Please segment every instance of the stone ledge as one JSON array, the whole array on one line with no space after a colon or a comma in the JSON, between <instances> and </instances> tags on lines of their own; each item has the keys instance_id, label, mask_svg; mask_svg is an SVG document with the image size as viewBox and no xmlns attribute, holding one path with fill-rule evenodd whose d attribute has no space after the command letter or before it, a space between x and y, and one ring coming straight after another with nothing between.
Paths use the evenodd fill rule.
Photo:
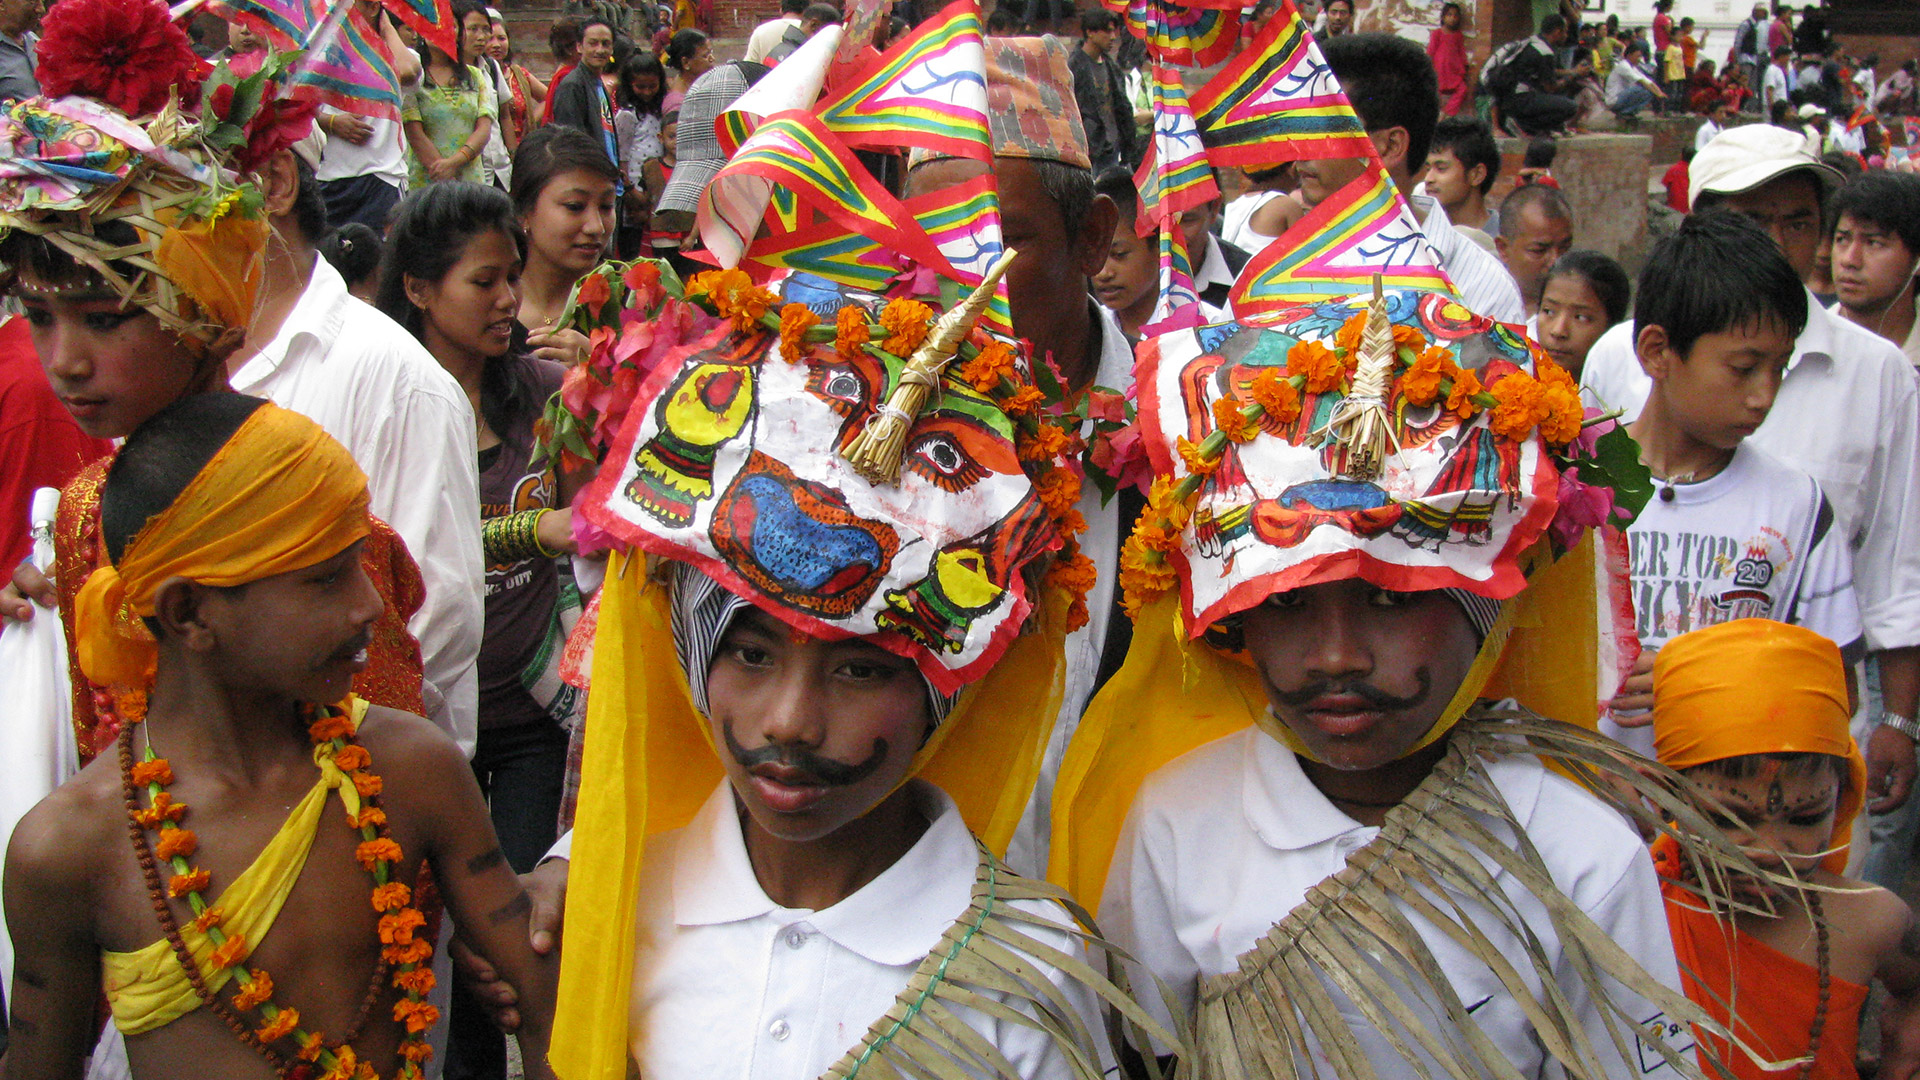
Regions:
<instances>
[{"instance_id":1,"label":"stone ledge","mask_svg":"<svg viewBox=\"0 0 1920 1080\"><path fill-rule=\"evenodd\" d=\"M1597 250L1620 261L1630 274L1637 273L1648 248L1647 190L1648 176L1653 163L1654 138L1647 134L1589 134L1558 139L1554 175L1574 211L1575 248ZM1502 155L1501 174L1488 198L1497 203L1512 190L1527 144L1524 140L1505 138L1498 140Z\"/></svg>"}]
</instances>

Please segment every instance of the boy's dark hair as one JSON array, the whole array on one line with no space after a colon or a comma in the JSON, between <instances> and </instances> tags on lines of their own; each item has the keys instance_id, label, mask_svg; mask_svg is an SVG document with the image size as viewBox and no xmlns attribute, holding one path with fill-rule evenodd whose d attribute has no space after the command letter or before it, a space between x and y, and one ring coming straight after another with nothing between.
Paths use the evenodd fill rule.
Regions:
<instances>
[{"instance_id":1,"label":"boy's dark hair","mask_svg":"<svg viewBox=\"0 0 1920 1080\"><path fill-rule=\"evenodd\" d=\"M296 153L294 159L297 184L291 210L295 223L308 243L316 244L329 234L329 220L324 200L314 170Z\"/></svg>"},{"instance_id":2,"label":"boy's dark hair","mask_svg":"<svg viewBox=\"0 0 1920 1080\"><path fill-rule=\"evenodd\" d=\"M1866 172L1852 179L1829 199L1829 214L1836 225L1840 215L1847 215L1859 222L1892 232L1905 244L1910 255L1920 256L1920 176L1881 170Z\"/></svg>"},{"instance_id":3,"label":"boy's dark hair","mask_svg":"<svg viewBox=\"0 0 1920 1080\"><path fill-rule=\"evenodd\" d=\"M462 257L472 239L497 231L512 240L524 261L527 241L512 201L495 187L462 181L442 181L411 192L403 201L387 238L375 306L424 342L424 314L405 293L405 278L436 282L443 281ZM534 400L516 374L519 365L511 347L504 355L485 359L481 372L480 411L489 428L504 439L531 425L543 403Z\"/></svg>"},{"instance_id":4,"label":"boy's dark hair","mask_svg":"<svg viewBox=\"0 0 1920 1080\"><path fill-rule=\"evenodd\" d=\"M994 11L988 16L986 29L989 36L1008 36L1012 35L1017 25L1014 16L1004 8L996 7Z\"/></svg>"},{"instance_id":5,"label":"boy's dark hair","mask_svg":"<svg viewBox=\"0 0 1920 1080\"><path fill-rule=\"evenodd\" d=\"M1483 197L1494 187L1502 162L1490 123L1475 117L1449 117L1439 121L1434 130L1432 148L1446 148L1459 160L1464 170L1470 172L1475 165L1486 167L1485 176L1478 186Z\"/></svg>"},{"instance_id":6,"label":"boy's dark hair","mask_svg":"<svg viewBox=\"0 0 1920 1080\"><path fill-rule=\"evenodd\" d=\"M377 232L363 223L349 222L333 232L319 245L320 254L338 271L349 288L374 278L378 271L382 255L382 240Z\"/></svg>"},{"instance_id":7,"label":"boy's dark hair","mask_svg":"<svg viewBox=\"0 0 1920 1080\"><path fill-rule=\"evenodd\" d=\"M811 0L781 0L780 8L782 15L799 15L803 13Z\"/></svg>"},{"instance_id":8,"label":"boy's dark hair","mask_svg":"<svg viewBox=\"0 0 1920 1080\"><path fill-rule=\"evenodd\" d=\"M1549 14L1542 18L1536 31L1537 35L1543 37L1557 30L1564 30L1568 26L1565 17L1556 12Z\"/></svg>"},{"instance_id":9,"label":"boy's dark hair","mask_svg":"<svg viewBox=\"0 0 1920 1080\"><path fill-rule=\"evenodd\" d=\"M146 420L130 434L109 469L99 497L101 537L110 559L118 565L128 544L152 518L164 512L257 409L266 404L266 400L225 390L180 398Z\"/></svg>"},{"instance_id":10,"label":"boy's dark hair","mask_svg":"<svg viewBox=\"0 0 1920 1080\"><path fill-rule=\"evenodd\" d=\"M1631 300L1631 282L1618 262L1602 253L1591 250L1577 250L1569 252L1556 261L1547 276L1548 282L1560 276L1577 276L1585 280L1605 310L1610 325L1621 323L1627 316Z\"/></svg>"},{"instance_id":11,"label":"boy's dark hair","mask_svg":"<svg viewBox=\"0 0 1920 1080\"><path fill-rule=\"evenodd\" d=\"M1408 133L1408 168L1417 169L1425 161L1441 111L1436 71L1420 44L1389 33L1346 34L1332 39L1324 47L1325 59L1368 131L1402 126Z\"/></svg>"},{"instance_id":12,"label":"boy's dark hair","mask_svg":"<svg viewBox=\"0 0 1920 1080\"><path fill-rule=\"evenodd\" d=\"M1097 7L1081 13L1080 18L1081 28L1083 36L1088 33L1108 31L1114 29L1117 22L1117 18L1114 13L1104 8Z\"/></svg>"},{"instance_id":13,"label":"boy's dark hair","mask_svg":"<svg viewBox=\"0 0 1920 1080\"><path fill-rule=\"evenodd\" d=\"M582 36L582 27L578 17L565 16L555 20L550 27L548 38L550 51L555 60L562 60L580 47Z\"/></svg>"},{"instance_id":14,"label":"boy's dark hair","mask_svg":"<svg viewBox=\"0 0 1920 1080\"><path fill-rule=\"evenodd\" d=\"M1122 166L1113 166L1102 171L1094 181L1094 193L1108 196L1119 209L1119 228L1134 229L1139 207L1139 193L1131 171Z\"/></svg>"},{"instance_id":15,"label":"boy's dark hair","mask_svg":"<svg viewBox=\"0 0 1920 1080\"><path fill-rule=\"evenodd\" d=\"M1674 234L1657 243L1640 275L1634 322L1635 338L1648 326L1661 326L1676 353L1685 358L1702 336L1732 329L1764 325L1777 318L1796 339L1808 322L1806 288L1768 232L1744 216L1722 209L1689 214Z\"/></svg>"},{"instance_id":16,"label":"boy's dark hair","mask_svg":"<svg viewBox=\"0 0 1920 1080\"><path fill-rule=\"evenodd\" d=\"M74 284L84 280L100 279L98 273L43 236L14 228L0 236L0 289L9 289L15 284L15 275L24 270L47 284ZM104 243L124 248L135 248L141 244L141 236L132 224L123 219L95 223L93 235ZM107 265L124 280L135 281L145 271L122 260L108 260Z\"/></svg>"},{"instance_id":17,"label":"boy's dark hair","mask_svg":"<svg viewBox=\"0 0 1920 1080\"><path fill-rule=\"evenodd\" d=\"M842 16L841 9L829 3L812 2L806 5L801 14L803 22L810 22L822 26L840 23Z\"/></svg>"},{"instance_id":18,"label":"boy's dark hair","mask_svg":"<svg viewBox=\"0 0 1920 1080\"><path fill-rule=\"evenodd\" d=\"M1557 142L1549 136L1539 136L1530 141L1523 155L1523 168L1552 168L1557 156Z\"/></svg>"},{"instance_id":19,"label":"boy's dark hair","mask_svg":"<svg viewBox=\"0 0 1920 1080\"><path fill-rule=\"evenodd\" d=\"M1348 8L1350 13L1355 10L1354 0L1328 0L1324 6L1329 10L1334 3L1344 3Z\"/></svg>"}]
</instances>

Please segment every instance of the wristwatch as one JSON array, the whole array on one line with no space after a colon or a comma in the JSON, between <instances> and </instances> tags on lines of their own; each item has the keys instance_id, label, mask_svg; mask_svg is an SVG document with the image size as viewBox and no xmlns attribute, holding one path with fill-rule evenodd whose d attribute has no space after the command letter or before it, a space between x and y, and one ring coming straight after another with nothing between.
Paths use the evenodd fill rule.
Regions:
<instances>
[{"instance_id":1,"label":"wristwatch","mask_svg":"<svg viewBox=\"0 0 1920 1080\"><path fill-rule=\"evenodd\" d=\"M1892 729L1916 743L1920 743L1920 722L1882 708L1879 712L1878 726Z\"/></svg>"}]
</instances>

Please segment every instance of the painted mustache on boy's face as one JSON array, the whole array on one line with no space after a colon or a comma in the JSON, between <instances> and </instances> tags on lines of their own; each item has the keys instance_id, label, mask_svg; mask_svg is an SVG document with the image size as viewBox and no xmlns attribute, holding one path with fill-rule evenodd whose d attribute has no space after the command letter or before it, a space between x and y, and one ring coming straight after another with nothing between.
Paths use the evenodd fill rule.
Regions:
<instances>
[{"instance_id":1,"label":"painted mustache on boy's face","mask_svg":"<svg viewBox=\"0 0 1920 1080\"><path fill-rule=\"evenodd\" d=\"M1284 691L1272 686L1273 697L1280 702L1298 708L1307 706L1319 699L1351 696L1363 699L1375 710L1384 712L1409 710L1423 703L1431 693L1432 679L1429 669L1422 665L1414 672L1420 688L1406 697L1395 696L1368 683L1354 680L1324 680L1312 683L1296 691Z\"/></svg>"},{"instance_id":2,"label":"painted mustache on boy's face","mask_svg":"<svg viewBox=\"0 0 1920 1080\"><path fill-rule=\"evenodd\" d=\"M804 747L788 744L770 744L751 751L743 747L734 736L730 725L723 725L723 734L729 753L748 772L762 765L777 764L799 776L790 781L796 785L835 787L852 785L871 775L885 759L889 748L887 740L877 737L873 740L873 750L868 758L858 763L850 764L816 754Z\"/></svg>"}]
</instances>

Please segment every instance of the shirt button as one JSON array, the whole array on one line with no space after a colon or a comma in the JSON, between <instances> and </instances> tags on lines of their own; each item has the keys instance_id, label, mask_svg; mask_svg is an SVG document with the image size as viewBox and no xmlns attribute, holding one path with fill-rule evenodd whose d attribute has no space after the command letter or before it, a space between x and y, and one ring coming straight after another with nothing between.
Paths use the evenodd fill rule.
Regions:
<instances>
[{"instance_id":1,"label":"shirt button","mask_svg":"<svg viewBox=\"0 0 1920 1080\"><path fill-rule=\"evenodd\" d=\"M800 949L807 943L808 933L796 928L789 930L785 936L786 944L793 949Z\"/></svg>"},{"instance_id":2,"label":"shirt button","mask_svg":"<svg viewBox=\"0 0 1920 1080\"><path fill-rule=\"evenodd\" d=\"M789 1023L783 1019L777 1019L769 1026L769 1034L775 1041L785 1041L792 1032Z\"/></svg>"}]
</instances>

